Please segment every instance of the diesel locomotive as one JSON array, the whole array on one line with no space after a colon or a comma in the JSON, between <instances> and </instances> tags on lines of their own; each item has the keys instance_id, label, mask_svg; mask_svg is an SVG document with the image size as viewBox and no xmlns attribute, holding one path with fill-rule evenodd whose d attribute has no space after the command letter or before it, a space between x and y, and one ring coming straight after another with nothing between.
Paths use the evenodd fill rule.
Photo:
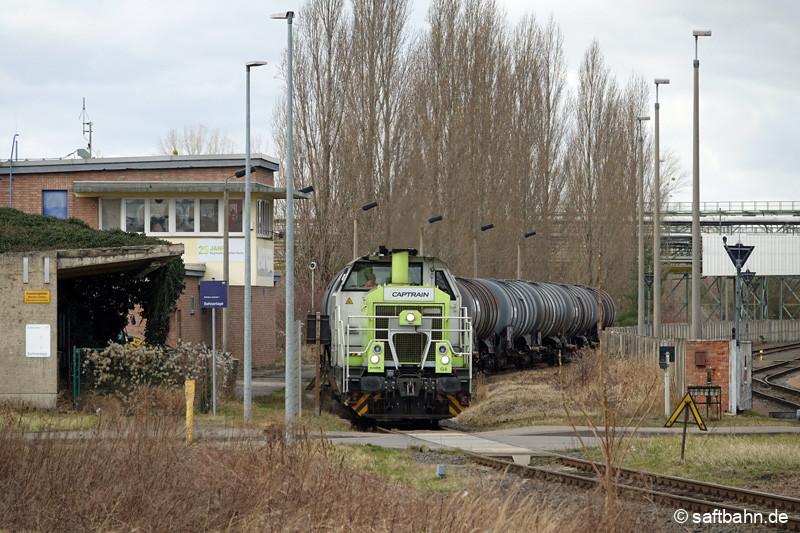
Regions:
<instances>
[{"instance_id":1,"label":"diesel locomotive","mask_svg":"<svg viewBox=\"0 0 800 533\"><path fill-rule=\"evenodd\" d=\"M528 367L539 362L554 364L560 354L597 343L598 328L612 325L615 318L614 302L608 294L591 287L515 280L468 279L454 277L445 262L437 258L417 256L416 250L406 249L390 251L382 247L378 253L353 260L332 279L324 293L322 314L326 316L330 334L324 336L324 364L334 396L356 419L387 422L422 420L435 421L456 416L471 404L473 371Z\"/></svg>"},{"instance_id":2,"label":"diesel locomotive","mask_svg":"<svg viewBox=\"0 0 800 533\"><path fill-rule=\"evenodd\" d=\"M470 404L472 377L472 323L463 305L453 276L444 261L430 257L417 257L414 250L387 250L383 247L378 254L357 259L340 271L329 284L323 298L323 312L327 313L331 336L325 350L325 358L335 398L357 418L376 421L439 420L456 416Z\"/></svg>"}]
</instances>

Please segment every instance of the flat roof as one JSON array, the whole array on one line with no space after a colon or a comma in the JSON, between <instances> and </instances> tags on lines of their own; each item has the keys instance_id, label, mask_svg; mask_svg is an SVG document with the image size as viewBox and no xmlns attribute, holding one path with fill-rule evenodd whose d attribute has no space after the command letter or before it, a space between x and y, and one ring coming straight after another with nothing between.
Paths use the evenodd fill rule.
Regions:
<instances>
[{"instance_id":1,"label":"flat roof","mask_svg":"<svg viewBox=\"0 0 800 533\"><path fill-rule=\"evenodd\" d=\"M59 172L71 172L111 170L148 169L152 170L165 169L220 168L238 166L244 167L246 158L245 154L215 154L208 155L147 156L143 157L52 159L24 160L14 160L12 166L7 160L0 163L0 174L8 174L13 167L13 174L29 174ZM277 171L280 167L278 161L263 154L251 154L251 165L271 171Z\"/></svg>"},{"instance_id":2,"label":"flat roof","mask_svg":"<svg viewBox=\"0 0 800 533\"><path fill-rule=\"evenodd\" d=\"M157 244L102 248L61 249L57 251L57 267L59 279L67 279L109 273L127 271L133 271L142 276L160 267L183 254L185 247L181 244Z\"/></svg>"},{"instance_id":3,"label":"flat roof","mask_svg":"<svg viewBox=\"0 0 800 533\"><path fill-rule=\"evenodd\" d=\"M97 196L120 195L196 194L208 194L223 195L226 184L222 181L204 181L200 182L190 181L75 181L70 189L76 196L92 197ZM286 189L281 187L274 187L258 183L251 182L251 193L276 199L286 198ZM227 182L228 193L245 194L245 184L238 180ZM294 199L309 199L309 194L294 190Z\"/></svg>"}]
</instances>

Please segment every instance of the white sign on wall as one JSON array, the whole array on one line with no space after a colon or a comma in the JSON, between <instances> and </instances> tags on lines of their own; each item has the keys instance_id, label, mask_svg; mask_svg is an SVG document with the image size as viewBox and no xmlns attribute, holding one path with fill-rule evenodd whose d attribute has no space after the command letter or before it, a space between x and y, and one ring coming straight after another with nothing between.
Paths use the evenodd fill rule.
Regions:
<instances>
[{"instance_id":1,"label":"white sign on wall","mask_svg":"<svg viewBox=\"0 0 800 533\"><path fill-rule=\"evenodd\" d=\"M51 328L50 324L26 324L26 357L32 358L47 357L51 357Z\"/></svg>"},{"instance_id":2,"label":"white sign on wall","mask_svg":"<svg viewBox=\"0 0 800 533\"><path fill-rule=\"evenodd\" d=\"M197 260L203 262L210 262L217 261L222 262L224 259L224 239L197 239ZM244 239L229 239L229 262L244 262Z\"/></svg>"},{"instance_id":3,"label":"white sign on wall","mask_svg":"<svg viewBox=\"0 0 800 533\"><path fill-rule=\"evenodd\" d=\"M274 274L274 250L271 248L258 248L257 253L257 275L264 277L272 277Z\"/></svg>"}]
</instances>

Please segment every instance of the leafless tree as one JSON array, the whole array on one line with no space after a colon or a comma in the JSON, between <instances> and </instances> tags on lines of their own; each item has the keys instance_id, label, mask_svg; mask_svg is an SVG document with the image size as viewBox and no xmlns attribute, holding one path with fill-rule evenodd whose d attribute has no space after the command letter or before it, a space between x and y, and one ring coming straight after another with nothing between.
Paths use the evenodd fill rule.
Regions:
<instances>
[{"instance_id":1,"label":"leafless tree","mask_svg":"<svg viewBox=\"0 0 800 533\"><path fill-rule=\"evenodd\" d=\"M642 79L633 77L621 89L605 62L597 41L585 53L574 95L568 90L562 33L553 18L540 25L532 14L511 26L493 0L432 0L427 16L428 27L415 35L408 32L409 0L307 0L297 18L294 58L295 184L316 187L310 200L297 203L298 261L317 261L319 274L326 279L351 258L352 219L359 216L360 252L374 250L380 243L395 247L416 247L419 229L431 215L444 215L444 221L426 228L425 251L443 257L459 275L472 276L472 239L481 224L494 223L497 228L480 235L480 276L514 277L517 241L523 233L535 230L538 236L524 244L524 278L588 284L597 283L593 258L601 254L612 294L630 285L629 270L636 260L637 115L646 114L651 96ZM662 170L664 198L683 176L675 157L665 148ZM649 135L645 135L646 191L651 191L652 161ZM276 131L285 132L285 104L276 109ZM365 214L358 207L376 199L381 207ZM285 161L285 137L275 135Z\"/></svg>"},{"instance_id":2,"label":"leafless tree","mask_svg":"<svg viewBox=\"0 0 800 533\"><path fill-rule=\"evenodd\" d=\"M179 130L174 128L169 130L165 138L158 140L158 155L190 155L213 154L230 154L235 153L235 141L216 128L210 130L204 123L185 126Z\"/></svg>"}]
</instances>

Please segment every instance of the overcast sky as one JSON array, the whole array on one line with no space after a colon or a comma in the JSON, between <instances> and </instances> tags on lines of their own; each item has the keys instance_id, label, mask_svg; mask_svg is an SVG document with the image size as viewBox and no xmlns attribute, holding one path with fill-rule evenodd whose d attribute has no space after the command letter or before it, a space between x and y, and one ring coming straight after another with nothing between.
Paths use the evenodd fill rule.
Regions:
<instances>
[{"instance_id":1,"label":"overcast sky","mask_svg":"<svg viewBox=\"0 0 800 533\"><path fill-rule=\"evenodd\" d=\"M93 125L93 149L103 157L153 155L170 128L199 123L222 130L244 149L245 101L245 61L266 60L270 64L251 71L252 135L271 140L273 108L286 85L278 71L287 40L286 22L269 19L273 12L298 9L303 3L293 0L167 0L117 1L5 0L0 30L0 162L10 157L13 134L18 133L20 159L63 158L85 145L81 115L82 97ZM671 84L660 89L662 148L672 148L691 177L692 159L692 85L694 50L693 29L711 29L714 35L700 39L700 162L702 201L800 200L800 151L795 147L800 116L800 2L793 0L673 0L660 2L580 0L498 0L512 24L531 11L543 23L552 14L564 34L571 85L583 55L593 39L597 39L614 76L623 87L632 75L643 76L651 85L655 77L671 78ZM415 0L412 23L422 29L429 1ZM691 200L691 184L671 199L681 201Z\"/></svg>"}]
</instances>

